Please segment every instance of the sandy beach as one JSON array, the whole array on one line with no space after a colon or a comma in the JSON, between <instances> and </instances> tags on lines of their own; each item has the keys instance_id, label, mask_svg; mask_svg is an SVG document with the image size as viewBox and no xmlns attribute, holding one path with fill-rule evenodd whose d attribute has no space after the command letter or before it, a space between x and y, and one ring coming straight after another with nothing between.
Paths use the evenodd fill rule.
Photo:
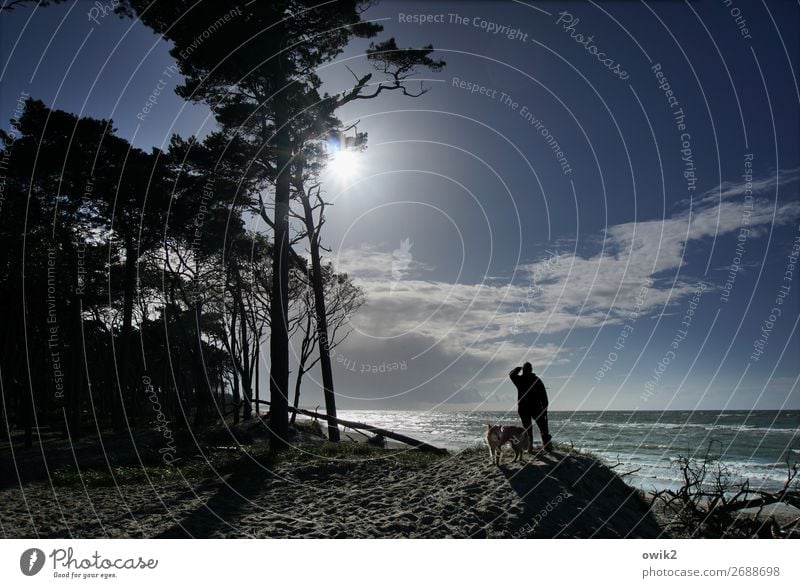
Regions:
<instances>
[{"instance_id":1,"label":"sandy beach","mask_svg":"<svg viewBox=\"0 0 800 588\"><path fill-rule=\"evenodd\" d=\"M17 462L27 479L20 485L10 463L4 463L0 504L0 529L5 537L164 537L389 538L658 537L663 533L637 492L628 486L610 469L589 456L563 451L527 457L525 462L512 463L510 451L499 468L491 464L484 447L441 456L395 448L381 449L350 441L337 447L301 435L297 447L276 458L267 452L262 440L240 448L207 448L208 460L183 457L179 468L170 468L165 478L163 466L113 466L114 479L89 440L75 450L82 471L57 460L70 458L63 448L50 448L49 473L31 465L42 461L39 449L17 454ZM111 440L106 445L110 459L122 464L130 459L123 440ZM141 440L139 456L152 456L156 437Z\"/></svg>"}]
</instances>

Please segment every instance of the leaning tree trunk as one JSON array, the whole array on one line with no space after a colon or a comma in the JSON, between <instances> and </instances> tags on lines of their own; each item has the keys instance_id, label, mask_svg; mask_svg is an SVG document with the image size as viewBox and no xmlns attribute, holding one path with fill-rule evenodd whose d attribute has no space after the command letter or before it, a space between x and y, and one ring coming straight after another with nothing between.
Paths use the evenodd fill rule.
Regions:
<instances>
[{"instance_id":1,"label":"leaning tree trunk","mask_svg":"<svg viewBox=\"0 0 800 588\"><path fill-rule=\"evenodd\" d=\"M336 420L336 403L334 391L327 323L327 313L324 292L324 285L321 266L319 232L323 221L321 211L320 216L319 227L315 226L312 208L307 194L303 193L301 199L304 211L304 219L309 242L309 246L312 265L312 287L314 295L315 312L320 358L320 363L326 412L334 420L328 419L328 431L330 441L338 442L340 438L340 433Z\"/></svg>"},{"instance_id":2,"label":"leaning tree trunk","mask_svg":"<svg viewBox=\"0 0 800 588\"><path fill-rule=\"evenodd\" d=\"M310 249L312 264L312 285L314 293L316 319L318 335L320 358L320 362L326 412L331 418L336 419L336 403L334 391L327 323L327 314L325 301L319 249L319 240L317 234L313 233L310 243ZM340 441L340 432L335 420L328 420L328 431L330 441L336 442Z\"/></svg>"},{"instance_id":3,"label":"leaning tree trunk","mask_svg":"<svg viewBox=\"0 0 800 588\"><path fill-rule=\"evenodd\" d=\"M345 420L308 410L291 408L290 410L317 419L332 420L345 427L351 428L357 431L365 431L377 434L412 446L420 450L445 455L449 452L445 449L436 447L427 443L396 432L367 424L353 421ZM261 403L269 405L268 401L261 401Z\"/></svg>"}]
</instances>

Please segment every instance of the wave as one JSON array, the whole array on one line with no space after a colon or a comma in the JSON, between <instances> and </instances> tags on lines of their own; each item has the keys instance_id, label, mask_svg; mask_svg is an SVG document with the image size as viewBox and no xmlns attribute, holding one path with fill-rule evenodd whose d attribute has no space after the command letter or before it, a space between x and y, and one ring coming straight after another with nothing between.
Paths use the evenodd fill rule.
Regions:
<instances>
[{"instance_id":1,"label":"wave","mask_svg":"<svg viewBox=\"0 0 800 588\"><path fill-rule=\"evenodd\" d=\"M644 423L640 422L622 423L595 421L558 421L551 418L551 427L560 426L565 428L569 426L588 427L604 427L618 429L633 429L637 430L650 429L663 429L667 430L684 429L702 429L707 431L714 430L739 432L768 433L782 434L787 433L800 434L800 428L766 427L742 424L738 425L730 425L695 423Z\"/></svg>"},{"instance_id":2,"label":"wave","mask_svg":"<svg viewBox=\"0 0 800 588\"><path fill-rule=\"evenodd\" d=\"M633 484L649 490L657 480L674 487L680 483L680 474L675 462L678 455L694 448L700 456L706 439L714 437L721 441L722 460L735 478L750 478L755 485L780 487L786 476L786 465L781 459L791 447L793 456L800 454L800 449L794 440L800 433L795 420L784 418L798 412L784 413L777 419L772 414L755 417L747 412L730 413L714 411L700 415L696 412L671 413L668 421L659 412L633 413L581 411L580 413L553 412L550 419L551 431L558 442L574 442L575 446L594 453L609 463L623 462L622 470L643 468L625 479ZM404 411L340 411L343 417L384 427L454 451L483 443L486 422L517 422L516 412L489 411L450 413L431 413Z\"/></svg>"}]
</instances>

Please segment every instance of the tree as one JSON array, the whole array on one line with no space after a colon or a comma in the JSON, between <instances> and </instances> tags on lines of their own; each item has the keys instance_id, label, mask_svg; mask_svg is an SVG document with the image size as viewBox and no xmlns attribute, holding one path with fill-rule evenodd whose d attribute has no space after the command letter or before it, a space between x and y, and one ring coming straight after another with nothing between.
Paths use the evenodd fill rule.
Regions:
<instances>
[{"instance_id":1,"label":"tree","mask_svg":"<svg viewBox=\"0 0 800 588\"><path fill-rule=\"evenodd\" d=\"M194 422L198 425L205 424L210 416L209 410L213 400L212 389L216 383L206 369L205 350L211 333L204 332L204 326L212 326L215 332L221 326L204 315L207 309L216 310L226 293L226 270L223 259L226 247L244 233L244 223L240 209L234 202L239 187L244 180L219 154L221 143L218 134L211 134L202 144L195 139L185 140L176 137L172 139L168 156L172 163L174 180L168 230L164 235L162 256L159 262L171 279L170 287L179 297L171 303L186 309L195 316L192 328L179 334L192 352L192 382L195 392L196 408ZM222 319L221 313L212 313L217 321Z\"/></svg>"},{"instance_id":2,"label":"tree","mask_svg":"<svg viewBox=\"0 0 800 588\"><path fill-rule=\"evenodd\" d=\"M347 328L351 317L365 303L365 295L363 289L355 285L347 274L335 274L332 264L328 264L321 269L324 296L326 325L325 330L320 329L317 324L317 314L316 289L309 274L301 299L301 303L297 304L297 316L296 323L302 335L298 357L298 370L295 380L295 388L293 404L294 408L298 408L303 377L324 357L330 358L330 352L347 338L351 330ZM313 362L311 359L318 347L323 333L329 336L326 350L319 352ZM297 413L293 411L291 418L293 424ZM329 427L337 425L329 421Z\"/></svg>"},{"instance_id":3,"label":"tree","mask_svg":"<svg viewBox=\"0 0 800 588\"><path fill-rule=\"evenodd\" d=\"M234 384L237 389L233 396L236 401L240 381L244 398L244 419L248 420L251 416L253 403L258 384L255 378L265 326L268 324L268 302L271 283L271 244L259 234L245 233L239 237L230 241L224 261L227 272L225 307L225 314L230 322L229 335L225 340L225 345L229 352L236 372Z\"/></svg>"},{"instance_id":4,"label":"tree","mask_svg":"<svg viewBox=\"0 0 800 588\"><path fill-rule=\"evenodd\" d=\"M418 65L438 69L444 64L428 57L433 47L400 50L393 39L371 46L367 53L370 61L384 74L384 81L372 82L372 72L357 78L352 88L338 95L320 95L321 80L315 70L338 56L353 37L373 38L383 29L379 24L362 21L362 13L371 2L352 0L323 4L306 0L284 0L273 2L196 3L192 0L164 2L145 0L125 0L119 10L139 17L146 24L175 44L172 52L186 81L177 92L188 99L207 103L214 111L224 134L251 144L252 167L274 194L274 216L268 216L263 191L259 193L255 209L274 231L271 319L270 425L275 449L285 448L288 429L289 330L288 325L288 294L290 247L289 222L292 166L306 144L336 126L335 110L353 100L378 97L384 91L398 90L408 94L404 83ZM327 408L335 415L335 405Z\"/></svg>"},{"instance_id":5,"label":"tree","mask_svg":"<svg viewBox=\"0 0 800 588\"><path fill-rule=\"evenodd\" d=\"M73 391L64 389L79 363L74 362L76 325L79 315L77 275L70 270L77 262L77 241L82 233L86 210L93 208L93 200L82 204L83 189L88 175L87 158L97 150L102 122L93 120L82 120L61 111L50 111L39 101L28 99L18 120L12 120L10 131L1 131L4 174L0 245L0 307L3 317L0 339L3 403L25 432L25 446L32 446L34 428L66 420L67 401ZM72 136L72 143L64 140Z\"/></svg>"},{"instance_id":6,"label":"tree","mask_svg":"<svg viewBox=\"0 0 800 588\"><path fill-rule=\"evenodd\" d=\"M356 291L345 275L342 286L347 285L351 288L344 288L337 294L345 294L345 298L340 297L332 301L336 306L330 307L326 300L326 276L335 279L330 268L323 268L321 258L321 230L325 221L325 208L327 204L321 195L321 187L317 185L307 192L304 188L304 182L301 176L296 181L296 191L302 206L302 214L297 215L304 223L312 266L308 276L314 309L313 320L315 335L310 343L307 330L301 348L301 361L297 378L294 407L297 408L300 385L305 369L306 356L314 347L318 346L324 396L327 414L336 417L336 408L331 360L331 352L335 344L335 332L343 318L348 318L363 302L363 292ZM339 441L339 429L335 421L328 421L329 440ZM345 317L335 312L347 309ZM304 166L297 166L301 173ZM311 323L307 319L306 324L310 327Z\"/></svg>"},{"instance_id":7,"label":"tree","mask_svg":"<svg viewBox=\"0 0 800 588\"><path fill-rule=\"evenodd\" d=\"M122 301L122 341L131 334L137 255L157 242L158 222L143 207L148 195L158 211L164 203L159 198L164 180L158 152L145 153L114 134L112 122L80 117L46 107L42 102L29 99L19 120L12 122L12 130L0 135L9 157L6 206L1 238L4 255L0 296L10 328L4 330L3 357L6 384L14 388L27 385L31 400L21 402L28 431L39 413L47 419L52 408L70 413L71 436L78 436L83 390L91 387L91 377L83 359L84 335L110 335L110 349L114 349L117 341L116 304ZM107 380L109 390L118 390L108 398L114 427L123 428L123 399L132 400L124 391L128 385L127 368L132 363L124 351L106 361L106 370L121 366L122 374ZM29 341L31 349L25 354L13 350L21 339ZM89 317L95 319L90 329L83 329L82 321ZM160 188L149 189L151 181ZM120 279L119 267L125 266Z\"/></svg>"},{"instance_id":8,"label":"tree","mask_svg":"<svg viewBox=\"0 0 800 588\"><path fill-rule=\"evenodd\" d=\"M100 192L105 209L101 215L124 254L124 262L111 268L109 288L120 287L123 304L119 348L118 374L120 394L128 408L126 415L128 426L140 410L137 396L132 391L129 367L131 363L130 353L133 330L133 317L139 261L142 256L161 243L166 210L171 199L169 188L171 183L166 159L158 149L149 153L133 148L124 140L109 133L102 137L104 157L101 161L105 172L117 178L116 189ZM114 427L120 431L124 425L119 414L115 414Z\"/></svg>"},{"instance_id":9,"label":"tree","mask_svg":"<svg viewBox=\"0 0 800 588\"><path fill-rule=\"evenodd\" d=\"M111 121L81 118L28 99L20 117L8 131L0 131L3 175L0 234L0 306L5 320L0 335L0 417L25 430L26 444L32 445L36 431L59 428L64 436L79 437L82 417L90 413L99 428L133 426L132 414L144 425L154 417L142 398L153 396L166 416L184 416L199 425L225 412L227 381L235 395L243 393L234 406L247 417L258 385L258 354L269 322L272 281L272 245L266 237L246 230L243 215L249 205L248 197L260 176L248 174L244 145L215 132L202 141L174 137L167 152L138 150L116 135ZM306 260L294 254L288 302L298 300L307 268ZM135 353L137 336L142 340L142 353Z\"/></svg>"}]
</instances>

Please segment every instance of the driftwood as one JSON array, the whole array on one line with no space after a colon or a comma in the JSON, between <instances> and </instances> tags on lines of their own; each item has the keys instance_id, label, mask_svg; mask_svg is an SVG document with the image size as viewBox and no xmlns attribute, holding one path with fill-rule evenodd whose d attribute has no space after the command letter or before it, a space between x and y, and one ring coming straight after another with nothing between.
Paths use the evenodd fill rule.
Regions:
<instances>
[{"instance_id":1,"label":"driftwood","mask_svg":"<svg viewBox=\"0 0 800 588\"><path fill-rule=\"evenodd\" d=\"M288 409L293 412L314 418L323 419L331 423L357 430L367 431L411 446L421 451L429 452L439 454L447 454L447 450L443 448L439 448L422 441L388 430L363 423L345 420L327 415L322 413L296 408L289 406ZM269 401L258 399L259 404L271 405Z\"/></svg>"},{"instance_id":2,"label":"driftwood","mask_svg":"<svg viewBox=\"0 0 800 588\"><path fill-rule=\"evenodd\" d=\"M791 451L787 455L787 476L782 488L776 492L769 492L758 489L751 489L749 479L736 483L726 466L710 455L711 447L711 443L703 458L697 459L681 455L678 460L682 481L681 487L676 490L667 489L652 492L651 508L658 504L664 515L670 519L666 524L667 530L675 530L690 537L707 536L714 538L752 536L764 525L758 521L764 507L781 502L800 509L799 465L790 461ZM773 521L771 527L772 537L800 537L797 520L781 527ZM744 521L738 517L740 510L758 507L758 511L752 519Z\"/></svg>"},{"instance_id":3,"label":"driftwood","mask_svg":"<svg viewBox=\"0 0 800 588\"><path fill-rule=\"evenodd\" d=\"M632 470L625 472L621 472L617 473L618 477L623 478L626 476L635 474L643 468L639 467ZM619 456L616 456L616 462L612 465L607 465L608 469L614 470L618 467L625 465L622 461L619 460Z\"/></svg>"}]
</instances>

